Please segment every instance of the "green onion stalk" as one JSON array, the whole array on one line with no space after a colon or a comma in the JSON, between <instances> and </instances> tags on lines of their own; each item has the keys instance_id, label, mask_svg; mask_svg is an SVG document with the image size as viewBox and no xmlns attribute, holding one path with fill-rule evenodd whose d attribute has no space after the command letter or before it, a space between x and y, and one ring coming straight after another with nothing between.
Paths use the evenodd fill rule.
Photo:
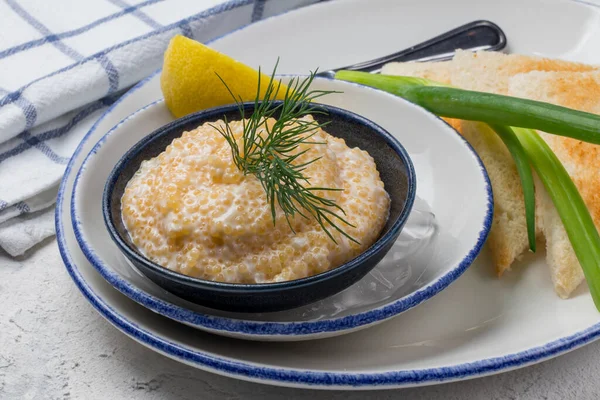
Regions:
<instances>
[{"instance_id":1,"label":"green onion stalk","mask_svg":"<svg viewBox=\"0 0 600 400\"><path fill-rule=\"evenodd\" d=\"M515 133L526 152L532 165L543 183L559 214L575 253L581 265L596 307L600 310L600 237L587 207L575 185L560 161L547 144L536 131L529 129L513 128Z\"/></svg>"},{"instance_id":2,"label":"green onion stalk","mask_svg":"<svg viewBox=\"0 0 600 400\"><path fill-rule=\"evenodd\" d=\"M600 116L542 102L494 94L459 89L426 79L412 77L379 75L353 71L340 71L336 73L336 79L354 82L377 88L404 98L442 117L479 121L489 124L505 144L515 161L523 188L525 203L527 226L530 248L535 252L535 205L534 188L531 165L535 170L551 198L560 216L572 246L586 278L596 308L600 311L600 237L588 209L575 185L562 164L547 144L534 129L595 144L600 144Z\"/></svg>"},{"instance_id":3,"label":"green onion stalk","mask_svg":"<svg viewBox=\"0 0 600 400\"><path fill-rule=\"evenodd\" d=\"M533 176L531 171L530 162L527 152L523 147L519 139L512 128L501 125L491 124L490 126L505 144L514 160L521 181L524 197L526 221L528 235L529 247L532 252L536 252L535 221L535 193Z\"/></svg>"}]
</instances>

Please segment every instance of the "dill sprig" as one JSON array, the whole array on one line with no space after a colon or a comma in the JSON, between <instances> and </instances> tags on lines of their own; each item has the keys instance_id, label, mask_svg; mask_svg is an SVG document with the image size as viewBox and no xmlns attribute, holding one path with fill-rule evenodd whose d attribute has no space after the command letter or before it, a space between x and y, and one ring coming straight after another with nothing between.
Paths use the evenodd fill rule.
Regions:
<instances>
[{"instance_id":1,"label":"dill sprig","mask_svg":"<svg viewBox=\"0 0 600 400\"><path fill-rule=\"evenodd\" d=\"M322 145L327 143L311 140L319 129L329 124L301 119L310 114L326 114L325 110L314 105L312 101L335 91L311 90L310 86L315 76L316 70L304 79L296 78L291 79L282 101L277 101L281 83L275 81L276 64L264 94L261 99L261 74L259 69L258 87L252 114L245 120L245 109L241 97L236 97L223 79L217 74L237 104L243 123L243 133L240 141L237 141L225 116L223 126L214 126L227 141L230 146L233 160L238 169L246 175L251 174L256 176L265 191L271 210L273 223L276 224L277 204L282 209L289 227L295 233L291 221L297 214L307 219L314 218L331 240L337 243L329 229L333 228L353 242L359 243L344 231L338 224L354 226L341 215L346 215L344 210L334 200L319 196L318 191L328 192L339 191L343 189L310 186L310 178L304 174L305 168L321 159L319 157L300 163L299 158L310 151L310 147L297 151L301 145ZM276 121L270 126L266 123L271 117Z\"/></svg>"}]
</instances>

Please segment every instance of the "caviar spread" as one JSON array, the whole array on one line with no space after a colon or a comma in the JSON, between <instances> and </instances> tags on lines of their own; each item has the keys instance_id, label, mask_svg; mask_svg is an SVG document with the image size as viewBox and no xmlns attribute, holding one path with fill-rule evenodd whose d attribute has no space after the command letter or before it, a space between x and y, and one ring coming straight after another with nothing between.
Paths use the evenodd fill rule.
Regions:
<instances>
[{"instance_id":1,"label":"caviar spread","mask_svg":"<svg viewBox=\"0 0 600 400\"><path fill-rule=\"evenodd\" d=\"M122 218L133 242L144 255L161 266L196 278L233 283L257 283L278 282L302 278L329 270L352 259L371 245L378 237L388 217L390 200L371 156L363 150L348 147L343 140L329 135L319 127L310 141L322 143L310 145L310 150L297 159L298 164L310 159L320 158L304 170L311 187L325 187L343 190L320 192L321 196L333 199L345 212L344 218L353 226L344 225L344 231L359 243L354 243L334 229L330 229L334 242L314 218L305 218L297 214L287 222L285 214L279 209L274 220L265 191L256 176L242 173L234 164L230 145L214 126L225 126L221 120L212 124L206 123L176 139L157 157L144 161L127 186L122 199ZM230 128L237 139L243 135L242 121L229 121ZM309 144L302 144L297 151L303 151Z\"/></svg>"}]
</instances>

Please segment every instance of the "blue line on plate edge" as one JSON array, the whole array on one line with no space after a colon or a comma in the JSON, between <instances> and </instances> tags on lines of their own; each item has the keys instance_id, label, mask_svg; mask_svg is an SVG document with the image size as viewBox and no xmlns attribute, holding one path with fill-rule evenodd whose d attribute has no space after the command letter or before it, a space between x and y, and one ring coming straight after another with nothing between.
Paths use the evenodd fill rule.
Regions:
<instances>
[{"instance_id":1,"label":"blue line on plate edge","mask_svg":"<svg viewBox=\"0 0 600 400\"><path fill-rule=\"evenodd\" d=\"M399 371L380 374L359 374L353 375L345 374L317 373L306 371L301 372L261 367L250 367L216 357L212 358L198 354L186 348L156 337L142 328L120 316L97 296L81 278L66 249L66 245L60 218L66 182L75 158L82 149L83 140L79 145L66 169L58 194L55 221L59 250L69 273L79 289L90 302L107 320L130 336L175 357L200 364L210 369L251 378L261 378L272 381L302 383L317 385L355 386L374 385L393 385L439 381L485 375L495 372L524 366L572 350L598 338L600 334L600 322L580 332L534 348L505 356L447 367L408 371ZM159 70L140 82L107 110L105 114L96 122L84 140L95 130L97 124L123 100L160 72ZM596 6L580 0L574 1L591 6Z\"/></svg>"},{"instance_id":2,"label":"blue line on plate edge","mask_svg":"<svg viewBox=\"0 0 600 400\"><path fill-rule=\"evenodd\" d=\"M436 294L458 278L473 261L482 248L491 227L493 211L493 196L490 181L479 157L465 139L439 117L427 112L430 115L444 123L471 152L479 164L484 178L488 201L483 226L475 245L455 268L431 284L394 302L366 312L335 319L301 322L267 322L239 320L223 317L210 316L180 307L155 297L137 288L105 265L83 238L81 234L80 224L75 212L75 190L81 173L89 155L84 160L76 176L72 191L71 214L75 237L84 255L93 266L109 283L128 297L150 309L175 320L213 329L256 335L281 335L298 336L326 332L333 332L362 326L390 318L418 305ZM151 105L146 105L121 121L99 140L90 152L95 152L119 125ZM365 90L371 90L405 103L412 107L423 108L401 98L369 87L349 82L344 83L361 87ZM87 142L89 135L82 142ZM90 134L96 129L93 127Z\"/></svg>"},{"instance_id":3,"label":"blue line on plate edge","mask_svg":"<svg viewBox=\"0 0 600 400\"><path fill-rule=\"evenodd\" d=\"M88 300L107 320L127 334L161 351L186 361L196 363L211 369L245 377L263 379L274 381L320 385L351 386L380 385L392 385L406 383L417 383L446 380L488 374L496 371L525 365L580 346L597 337L599 333L600 323L582 332L524 352L450 367L409 371L390 372L381 374L346 374L318 373L307 371L298 372L290 370L248 366L241 363L203 355L181 346L157 337L122 317L94 294L87 284L82 280L65 249L63 233L58 216L61 211L64 192L64 187L62 183L57 206L56 222L60 253L74 282Z\"/></svg>"},{"instance_id":4,"label":"blue line on plate edge","mask_svg":"<svg viewBox=\"0 0 600 400\"><path fill-rule=\"evenodd\" d=\"M94 131L97 124L105 117L101 117L79 146L73 158L69 164L59 192L56 216L56 226L60 252L69 273L78 287L91 303L105 318L131 336L159 350L190 362L193 362L218 371L245 376L245 377L297 383L356 386L394 384L405 382L419 382L425 380L436 379L440 380L453 378L455 374L447 374L434 379L435 371L423 370L425 374L420 377L413 372L392 372L378 375L368 374L340 374L305 372L290 370L251 366L246 364L200 354L155 336L122 317L114 310L100 299L83 280L79 274L66 249L65 239L61 223L62 208L67 178L70 174L76 156L80 153L85 142ZM105 115L109 114L118 103L143 86L159 72L157 72L141 82L108 110ZM459 276L462 272L455 270L453 274ZM487 184L488 194L491 194L488 180Z\"/></svg>"}]
</instances>

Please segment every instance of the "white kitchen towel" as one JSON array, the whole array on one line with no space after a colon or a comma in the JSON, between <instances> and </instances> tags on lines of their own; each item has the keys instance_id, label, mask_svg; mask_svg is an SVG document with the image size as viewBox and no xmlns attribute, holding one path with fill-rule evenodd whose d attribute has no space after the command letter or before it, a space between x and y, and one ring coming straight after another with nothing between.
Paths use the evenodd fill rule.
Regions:
<instances>
[{"instance_id":1,"label":"white kitchen towel","mask_svg":"<svg viewBox=\"0 0 600 400\"><path fill-rule=\"evenodd\" d=\"M321 0L79 0L0 0L0 246L14 256L19 255L38 242L53 234L52 212L58 185L70 157L83 136L106 109L117 100L124 90L161 67L163 53L171 37L180 34L204 42L260 19L313 3Z\"/></svg>"}]
</instances>

